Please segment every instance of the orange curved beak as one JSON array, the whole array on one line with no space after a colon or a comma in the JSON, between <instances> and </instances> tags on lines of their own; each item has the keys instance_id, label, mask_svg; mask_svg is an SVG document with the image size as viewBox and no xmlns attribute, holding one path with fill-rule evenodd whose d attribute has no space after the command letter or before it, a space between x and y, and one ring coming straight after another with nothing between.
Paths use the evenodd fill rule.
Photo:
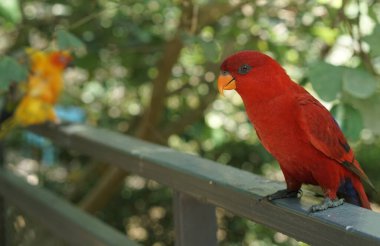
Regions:
<instances>
[{"instance_id":1,"label":"orange curved beak","mask_svg":"<svg viewBox=\"0 0 380 246\"><path fill-rule=\"evenodd\" d=\"M228 74L221 74L218 78L218 89L219 93L223 96L224 94L224 90L231 90L236 89L236 82L234 77L227 73Z\"/></svg>"}]
</instances>

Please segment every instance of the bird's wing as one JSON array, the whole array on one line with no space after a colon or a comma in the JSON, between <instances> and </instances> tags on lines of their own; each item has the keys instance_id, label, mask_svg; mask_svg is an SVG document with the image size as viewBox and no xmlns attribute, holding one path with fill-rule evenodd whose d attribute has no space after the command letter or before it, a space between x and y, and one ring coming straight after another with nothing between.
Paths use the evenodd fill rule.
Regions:
<instances>
[{"instance_id":1,"label":"bird's wing","mask_svg":"<svg viewBox=\"0 0 380 246\"><path fill-rule=\"evenodd\" d=\"M372 184L367 176L361 168L355 158L354 154L340 128L328 110L319 102L309 94L303 94L298 96L297 95L298 113L298 122L301 128L305 133L308 139L313 146L329 158L335 160L340 164L353 173L357 175L360 179L368 184L373 188Z\"/></svg>"}]
</instances>

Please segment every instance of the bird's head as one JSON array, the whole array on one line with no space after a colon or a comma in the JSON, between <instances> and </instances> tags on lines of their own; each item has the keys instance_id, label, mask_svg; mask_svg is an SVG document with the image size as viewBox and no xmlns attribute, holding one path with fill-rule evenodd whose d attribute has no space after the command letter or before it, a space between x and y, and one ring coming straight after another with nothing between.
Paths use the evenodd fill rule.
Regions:
<instances>
[{"instance_id":1,"label":"bird's head","mask_svg":"<svg viewBox=\"0 0 380 246\"><path fill-rule=\"evenodd\" d=\"M277 93L281 93L281 89L284 85L283 80L289 80L289 78L281 66L274 60L270 57L257 51L242 51L232 55L225 59L221 66L221 73L218 79L218 89L220 94L223 95L225 90L231 90L235 89L244 99L245 94L251 97L273 97Z\"/></svg>"},{"instance_id":2,"label":"bird's head","mask_svg":"<svg viewBox=\"0 0 380 246\"><path fill-rule=\"evenodd\" d=\"M69 51L64 50L62 51L54 51L50 53L51 62L57 67L63 69L71 65L73 58Z\"/></svg>"}]
</instances>

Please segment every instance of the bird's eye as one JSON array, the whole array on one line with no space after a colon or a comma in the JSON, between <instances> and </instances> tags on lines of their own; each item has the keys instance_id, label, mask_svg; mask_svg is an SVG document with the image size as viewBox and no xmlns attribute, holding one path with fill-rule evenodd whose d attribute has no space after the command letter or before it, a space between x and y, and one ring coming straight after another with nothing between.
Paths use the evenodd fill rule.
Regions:
<instances>
[{"instance_id":1,"label":"bird's eye","mask_svg":"<svg viewBox=\"0 0 380 246\"><path fill-rule=\"evenodd\" d=\"M247 64L244 64L238 68L238 73L242 75L244 75L248 73L252 68L251 66Z\"/></svg>"},{"instance_id":2,"label":"bird's eye","mask_svg":"<svg viewBox=\"0 0 380 246\"><path fill-rule=\"evenodd\" d=\"M223 70L222 72L221 70L221 74L224 76L228 74L228 71Z\"/></svg>"}]
</instances>

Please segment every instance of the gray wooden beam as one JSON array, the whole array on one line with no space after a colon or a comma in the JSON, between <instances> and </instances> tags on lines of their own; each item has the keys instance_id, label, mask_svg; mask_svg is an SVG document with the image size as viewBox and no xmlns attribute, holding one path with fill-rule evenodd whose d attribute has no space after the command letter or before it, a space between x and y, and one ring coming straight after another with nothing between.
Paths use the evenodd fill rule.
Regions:
<instances>
[{"instance_id":1,"label":"gray wooden beam","mask_svg":"<svg viewBox=\"0 0 380 246\"><path fill-rule=\"evenodd\" d=\"M34 127L33 131L50 138L56 143L92 157L120 167L126 170L154 180L201 200L226 209L237 215L242 216L272 228L297 239L315 245L380 245L380 214L355 206L347 204L325 211L312 214L307 213L310 206L316 203L316 199L306 194L300 199L286 199L270 202L258 200L263 196L284 188L284 184L267 180L262 177L208 160L149 143L114 132L82 125L72 125L56 127L52 126Z\"/></svg>"},{"instance_id":2,"label":"gray wooden beam","mask_svg":"<svg viewBox=\"0 0 380 246\"><path fill-rule=\"evenodd\" d=\"M217 245L216 235L217 227L216 223L215 206L199 201L199 200L180 192L175 191L173 196L174 210L175 239L176 246L210 246Z\"/></svg>"},{"instance_id":3,"label":"gray wooden beam","mask_svg":"<svg viewBox=\"0 0 380 246\"><path fill-rule=\"evenodd\" d=\"M3 169L0 169L0 193L8 202L17 207L34 219L39 222L65 241L72 245L111 246L135 246L139 244L130 241L127 237L94 217L89 215L48 191L28 184L22 179L17 177L13 174Z\"/></svg>"}]
</instances>

